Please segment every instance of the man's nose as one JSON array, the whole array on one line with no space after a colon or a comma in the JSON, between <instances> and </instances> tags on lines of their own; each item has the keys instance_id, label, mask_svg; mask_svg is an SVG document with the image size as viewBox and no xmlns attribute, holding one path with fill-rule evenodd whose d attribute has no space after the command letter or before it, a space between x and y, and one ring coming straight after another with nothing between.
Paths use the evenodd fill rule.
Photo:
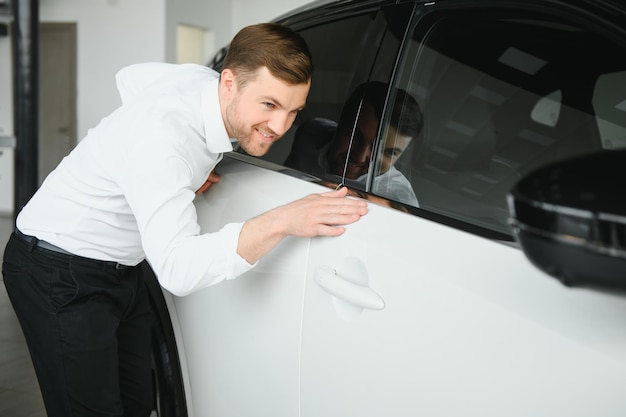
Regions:
<instances>
[{"instance_id":1,"label":"man's nose","mask_svg":"<svg viewBox=\"0 0 626 417\"><path fill-rule=\"evenodd\" d=\"M356 162L365 163L369 161L371 157L372 149L371 144L359 142L353 143L351 153L351 159Z\"/></svg>"},{"instance_id":2,"label":"man's nose","mask_svg":"<svg viewBox=\"0 0 626 417\"><path fill-rule=\"evenodd\" d=\"M284 134L291 126L293 122L293 118L290 112L275 112L273 116L268 125L271 130L279 136Z\"/></svg>"}]
</instances>

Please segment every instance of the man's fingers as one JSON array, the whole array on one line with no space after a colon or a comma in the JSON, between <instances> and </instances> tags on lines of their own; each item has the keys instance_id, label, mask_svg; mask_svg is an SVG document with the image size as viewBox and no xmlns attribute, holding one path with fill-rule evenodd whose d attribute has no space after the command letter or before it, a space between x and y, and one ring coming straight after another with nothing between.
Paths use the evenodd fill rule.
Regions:
<instances>
[{"instance_id":1,"label":"man's fingers","mask_svg":"<svg viewBox=\"0 0 626 417\"><path fill-rule=\"evenodd\" d=\"M331 200L326 200L327 205L326 206L329 210L330 214L349 215L356 215L361 216L367 214L367 202L363 200L359 199L349 198L339 198Z\"/></svg>"},{"instance_id":2,"label":"man's fingers","mask_svg":"<svg viewBox=\"0 0 626 417\"><path fill-rule=\"evenodd\" d=\"M220 179L220 175L214 171L213 171L209 174L208 181L212 183L217 183Z\"/></svg>"},{"instance_id":3,"label":"man's fingers","mask_svg":"<svg viewBox=\"0 0 626 417\"><path fill-rule=\"evenodd\" d=\"M334 226L322 225L316 234L316 236L320 236L333 237L342 235L345 232L346 228L342 226Z\"/></svg>"},{"instance_id":4,"label":"man's fingers","mask_svg":"<svg viewBox=\"0 0 626 417\"><path fill-rule=\"evenodd\" d=\"M212 171L209 175L209 176L203 185L194 193L199 194L200 194L207 190L211 185L216 183L219 182L220 178L219 174L218 174L214 171Z\"/></svg>"},{"instance_id":5,"label":"man's fingers","mask_svg":"<svg viewBox=\"0 0 626 417\"><path fill-rule=\"evenodd\" d=\"M344 197L346 196L348 192L348 188L344 186L340 188L335 190L322 193L321 195L327 197L333 197L337 198Z\"/></svg>"},{"instance_id":6,"label":"man's fingers","mask_svg":"<svg viewBox=\"0 0 626 417\"><path fill-rule=\"evenodd\" d=\"M340 189L316 195L311 195L312 203L308 210L312 216L310 225L314 228L313 234L324 236L337 236L344 233L345 228L340 226L352 224L357 221L367 213L367 202L360 199L350 198L346 198L348 190L345 186Z\"/></svg>"}]
</instances>

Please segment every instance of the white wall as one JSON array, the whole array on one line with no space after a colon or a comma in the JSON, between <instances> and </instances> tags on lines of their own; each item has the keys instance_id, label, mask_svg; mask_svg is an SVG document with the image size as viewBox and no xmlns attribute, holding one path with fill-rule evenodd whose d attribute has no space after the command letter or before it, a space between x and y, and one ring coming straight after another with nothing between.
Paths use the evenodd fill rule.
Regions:
<instances>
[{"instance_id":1,"label":"white wall","mask_svg":"<svg viewBox=\"0 0 626 417\"><path fill-rule=\"evenodd\" d=\"M176 50L176 39L177 25L184 24L197 27L212 32L213 41L217 35L228 31L232 7L229 1L183 0L169 0L166 6L166 32L165 36L166 50L166 58L167 62L175 62ZM211 45L208 47L210 56L215 51L216 45Z\"/></svg>"},{"instance_id":2,"label":"white wall","mask_svg":"<svg viewBox=\"0 0 626 417\"><path fill-rule=\"evenodd\" d=\"M239 29L247 25L271 20L282 14L309 2L308 0L79 0L39 0L39 16L41 22L77 22L77 132L79 141L86 135L87 131L118 106L120 102L115 86L114 75L120 69L129 64L148 61L175 62L177 25L181 23L205 29L211 33L210 56L229 41ZM12 70L10 50L11 41L9 37L0 38L0 136L13 135L12 94ZM0 212L4 206L12 207L12 188L0 185ZM0 158L0 173L13 168L4 166L7 158Z\"/></svg>"},{"instance_id":3,"label":"white wall","mask_svg":"<svg viewBox=\"0 0 626 417\"><path fill-rule=\"evenodd\" d=\"M308 0L235 0L229 1L213 0L40 0L40 21L45 22L78 22L78 66L77 129L79 141L99 120L119 105L119 100L115 87L114 76L117 71L128 64L147 61L175 62L176 25L180 22L213 31L215 44L213 52L229 42L233 35L245 25L266 21L308 2Z\"/></svg>"},{"instance_id":4,"label":"white wall","mask_svg":"<svg viewBox=\"0 0 626 417\"><path fill-rule=\"evenodd\" d=\"M79 140L86 134L87 130L97 124L99 120L118 106L120 102L115 86L114 75L121 68L131 63L146 61L165 61L164 35L165 21L165 0L40 0L40 22L77 22L77 132Z\"/></svg>"},{"instance_id":5,"label":"white wall","mask_svg":"<svg viewBox=\"0 0 626 417\"><path fill-rule=\"evenodd\" d=\"M175 32L177 24L182 23L203 28L213 33L214 45L212 46L210 56L229 42L236 32L245 26L252 24L269 21L287 12L310 2L312 0L239 0L221 1L215 0L211 1L203 0L179 0L167 2L167 25L166 54L168 61L173 61L175 46Z\"/></svg>"},{"instance_id":6,"label":"white wall","mask_svg":"<svg viewBox=\"0 0 626 417\"><path fill-rule=\"evenodd\" d=\"M212 31L214 42L212 53L227 44L235 33L246 25L270 20L298 6L305 4L310 0L234 0L228 1L208 0L40 0L40 22L77 22L77 66L77 131L79 140L105 116L119 105L119 100L115 87L114 76L117 71L128 64L147 61L175 62L176 28L178 23L184 23ZM9 73L10 65L0 65L0 135L12 131L12 127L6 125L6 120L13 120L8 112L12 98L7 82L12 79ZM0 62L7 64L10 60L9 38L0 38Z\"/></svg>"},{"instance_id":7,"label":"white wall","mask_svg":"<svg viewBox=\"0 0 626 417\"><path fill-rule=\"evenodd\" d=\"M243 27L251 24L269 21L287 12L310 2L312 0L266 0L262 1L254 0L232 0L232 12L231 29L227 36L226 43L235 35L237 31Z\"/></svg>"}]
</instances>

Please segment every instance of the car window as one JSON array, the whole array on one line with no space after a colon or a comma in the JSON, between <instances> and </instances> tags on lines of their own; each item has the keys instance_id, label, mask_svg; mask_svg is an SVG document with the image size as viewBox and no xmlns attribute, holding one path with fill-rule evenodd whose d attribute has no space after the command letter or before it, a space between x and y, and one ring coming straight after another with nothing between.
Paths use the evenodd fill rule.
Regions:
<instances>
[{"instance_id":1,"label":"car window","mask_svg":"<svg viewBox=\"0 0 626 417\"><path fill-rule=\"evenodd\" d=\"M327 128L337 122L344 101L348 95L352 85L367 76L383 32L384 26L379 10L375 9L345 16L330 16L312 23L308 22L306 27L293 26L305 39L313 57L314 70L311 87L305 108L300 114L292 127L283 138L273 145L269 152L261 158L282 165L286 164L296 169L314 175L312 147L292 149L296 135L299 142L311 139L318 145L326 139ZM307 125L298 134L298 130L303 123ZM319 126L311 122L314 118L319 121ZM290 162L285 162L290 155Z\"/></svg>"},{"instance_id":2,"label":"car window","mask_svg":"<svg viewBox=\"0 0 626 417\"><path fill-rule=\"evenodd\" d=\"M506 194L521 177L547 163L600 149L612 149L626 146L626 50L589 27L554 16L518 10L485 11L443 15L432 13L416 21L401 59L395 85L417 99L423 116L423 126L419 140L413 142L396 161L395 168L410 183L422 209L476 226L509 234ZM392 191L394 178L389 176L385 183L373 184L370 191L381 196L398 200ZM385 146L379 146L377 172L382 172ZM387 112L387 119L393 113L392 109Z\"/></svg>"}]
</instances>

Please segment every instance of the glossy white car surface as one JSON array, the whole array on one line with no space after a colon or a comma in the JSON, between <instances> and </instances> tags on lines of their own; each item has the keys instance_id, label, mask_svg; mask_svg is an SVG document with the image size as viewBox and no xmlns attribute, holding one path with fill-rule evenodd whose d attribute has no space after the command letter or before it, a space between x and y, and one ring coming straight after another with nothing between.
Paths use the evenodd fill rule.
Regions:
<instances>
[{"instance_id":1,"label":"glossy white car surface","mask_svg":"<svg viewBox=\"0 0 626 417\"><path fill-rule=\"evenodd\" d=\"M188 369L190 410L197 416L441 416L464 415L497 416L622 416L626 407L626 348L626 297L588 290L567 288L533 267L519 249L371 203L369 214L338 238L288 239L246 275L174 301ZM294 199L326 188L235 160L227 160L221 166L222 181L197 200L198 213L205 231L217 230L222 224L247 218ZM352 277L384 299L383 309L365 309L339 296L333 296L317 283L327 268L336 270L338 280Z\"/></svg>"},{"instance_id":2,"label":"glossy white car surface","mask_svg":"<svg viewBox=\"0 0 626 417\"><path fill-rule=\"evenodd\" d=\"M467 43L485 56L475 59L454 46L475 33L456 34L459 21L471 28L473 19L502 14L504 25L523 23L539 32L526 31L507 58L537 65L532 81L554 62L542 53L549 40L524 43L559 19L611 37L616 51L626 46L623 22L626 14L614 1L578 1L476 2L455 0L402 2L370 1L334 3L283 16L280 20L307 34L317 66L307 110L308 117L330 114L344 101L341 93L360 78L382 79L412 90L425 110L424 146L405 170L420 203L400 210L369 201L369 213L338 238L286 239L247 274L179 299L166 293L181 362L190 417L377 417L381 416L580 417L624 417L626 411L626 296L616 292L568 287L533 266L520 249L506 223L505 193L519 178L543 163L598 147L613 148L626 144L626 110L613 111L626 101L626 68L617 57L601 55L592 43L556 44L551 53L564 57L564 73L547 77L535 85L516 72L504 81L471 67L497 50L498 33L487 30L477 38L485 43ZM239 222L309 194L329 190L304 169L287 168L280 147L264 160L233 152L218 165L221 181L195 200L202 231L216 231L228 222ZM466 166L447 169L441 158L462 160L452 149L470 131L473 135L469 148L487 143L492 165L465 174ZM397 42L376 33L390 22L399 26ZM588 127L597 123L600 144L586 145ZM350 62L350 39L360 39L363 50ZM583 69L586 64L609 72L592 80ZM596 114L588 120L582 104L592 100ZM345 36L319 30L335 22ZM371 182L361 193L370 200L373 194ZM463 55L461 65L447 52ZM535 25L537 16L546 19L547 25ZM524 46L538 48L532 57ZM576 133L580 142L566 142Z\"/></svg>"}]
</instances>

